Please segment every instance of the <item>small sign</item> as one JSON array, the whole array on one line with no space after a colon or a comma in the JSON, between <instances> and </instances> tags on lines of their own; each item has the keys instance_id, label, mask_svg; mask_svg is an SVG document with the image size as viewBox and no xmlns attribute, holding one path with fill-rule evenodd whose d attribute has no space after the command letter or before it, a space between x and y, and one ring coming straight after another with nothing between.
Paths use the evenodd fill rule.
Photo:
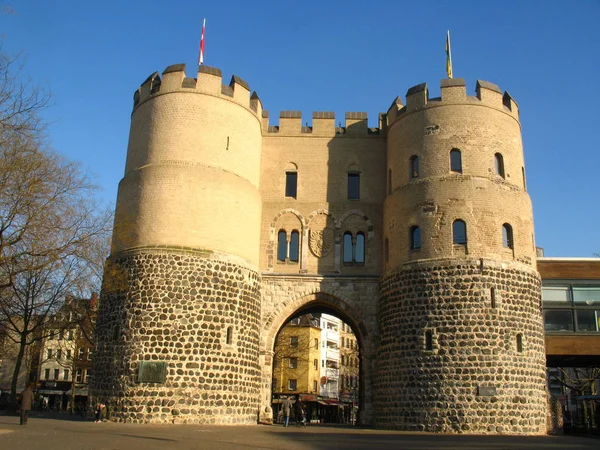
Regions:
<instances>
[{"instance_id":1,"label":"small sign","mask_svg":"<svg viewBox=\"0 0 600 450\"><path fill-rule=\"evenodd\" d=\"M478 395L481 396L493 396L497 395L497 392L496 387L492 386L479 386L478 389Z\"/></svg>"},{"instance_id":2,"label":"small sign","mask_svg":"<svg viewBox=\"0 0 600 450\"><path fill-rule=\"evenodd\" d=\"M166 369L167 367L166 362L150 361L142 361L140 363L138 375L138 382L155 383L164 383L166 379Z\"/></svg>"}]
</instances>

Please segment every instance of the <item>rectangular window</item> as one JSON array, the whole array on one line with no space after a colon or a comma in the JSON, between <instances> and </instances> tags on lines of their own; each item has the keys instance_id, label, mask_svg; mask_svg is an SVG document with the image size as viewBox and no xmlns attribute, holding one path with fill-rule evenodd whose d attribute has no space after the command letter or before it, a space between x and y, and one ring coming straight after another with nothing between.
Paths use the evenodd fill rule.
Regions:
<instances>
[{"instance_id":1,"label":"rectangular window","mask_svg":"<svg viewBox=\"0 0 600 450\"><path fill-rule=\"evenodd\" d=\"M83 374L82 369L77 369L76 372L76 382L81 383L83 379Z\"/></svg>"},{"instance_id":2,"label":"rectangular window","mask_svg":"<svg viewBox=\"0 0 600 450\"><path fill-rule=\"evenodd\" d=\"M66 350L66 357L69 361L72 358L72 354L71 350Z\"/></svg>"},{"instance_id":3,"label":"rectangular window","mask_svg":"<svg viewBox=\"0 0 600 450\"><path fill-rule=\"evenodd\" d=\"M296 357L290 357L289 360L289 368L294 369L296 369L298 366L298 358Z\"/></svg>"},{"instance_id":4,"label":"rectangular window","mask_svg":"<svg viewBox=\"0 0 600 450\"><path fill-rule=\"evenodd\" d=\"M579 310L576 310L577 326L577 331L588 332L595 332L599 331L600 325L600 310L594 310L583 309Z\"/></svg>"},{"instance_id":5,"label":"rectangular window","mask_svg":"<svg viewBox=\"0 0 600 450\"><path fill-rule=\"evenodd\" d=\"M318 384L316 380L313 380L313 392L317 392L318 388Z\"/></svg>"},{"instance_id":6,"label":"rectangular window","mask_svg":"<svg viewBox=\"0 0 600 450\"><path fill-rule=\"evenodd\" d=\"M84 383L88 383L89 378L90 374L90 370L84 370Z\"/></svg>"},{"instance_id":7,"label":"rectangular window","mask_svg":"<svg viewBox=\"0 0 600 450\"><path fill-rule=\"evenodd\" d=\"M47 352L47 359L51 359L53 355L52 349L48 349Z\"/></svg>"},{"instance_id":8,"label":"rectangular window","mask_svg":"<svg viewBox=\"0 0 600 450\"><path fill-rule=\"evenodd\" d=\"M57 359L61 359L62 357L62 350L60 349L57 350L57 356L56 354Z\"/></svg>"},{"instance_id":9,"label":"rectangular window","mask_svg":"<svg viewBox=\"0 0 600 450\"><path fill-rule=\"evenodd\" d=\"M44 378L45 380L49 380L50 378L50 369L45 369L45 374Z\"/></svg>"},{"instance_id":10,"label":"rectangular window","mask_svg":"<svg viewBox=\"0 0 600 450\"><path fill-rule=\"evenodd\" d=\"M59 373L60 369L54 369L54 380L59 380Z\"/></svg>"},{"instance_id":11,"label":"rectangular window","mask_svg":"<svg viewBox=\"0 0 600 450\"><path fill-rule=\"evenodd\" d=\"M68 333L68 338L69 340L73 340L74 338L74 334L72 330L71 329Z\"/></svg>"},{"instance_id":12,"label":"rectangular window","mask_svg":"<svg viewBox=\"0 0 600 450\"><path fill-rule=\"evenodd\" d=\"M317 349L319 348L319 341L316 337L314 340L314 348Z\"/></svg>"},{"instance_id":13,"label":"rectangular window","mask_svg":"<svg viewBox=\"0 0 600 450\"><path fill-rule=\"evenodd\" d=\"M573 331L573 310L561 310L552 309L544 311L544 316L545 330L550 332L555 331Z\"/></svg>"},{"instance_id":14,"label":"rectangular window","mask_svg":"<svg viewBox=\"0 0 600 450\"><path fill-rule=\"evenodd\" d=\"M288 197L297 198L297 172L286 172L286 179L285 196Z\"/></svg>"},{"instance_id":15,"label":"rectangular window","mask_svg":"<svg viewBox=\"0 0 600 450\"><path fill-rule=\"evenodd\" d=\"M90 347L87 352L87 360L90 361L91 361L92 357L92 350Z\"/></svg>"},{"instance_id":16,"label":"rectangular window","mask_svg":"<svg viewBox=\"0 0 600 450\"><path fill-rule=\"evenodd\" d=\"M359 173L353 172L355 173L348 173L348 200L356 200L360 199L360 177Z\"/></svg>"},{"instance_id":17,"label":"rectangular window","mask_svg":"<svg viewBox=\"0 0 600 450\"><path fill-rule=\"evenodd\" d=\"M83 348L79 348L78 359L84 359L84 350Z\"/></svg>"},{"instance_id":18,"label":"rectangular window","mask_svg":"<svg viewBox=\"0 0 600 450\"><path fill-rule=\"evenodd\" d=\"M318 368L318 359L314 359L313 364L314 369L317 370Z\"/></svg>"},{"instance_id":19,"label":"rectangular window","mask_svg":"<svg viewBox=\"0 0 600 450\"><path fill-rule=\"evenodd\" d=\"M288 390L293 391L297 390L297 380L295 379L289 379L288 382Z\"/></svg>"},{"instance_id":20,"label":"rectangular window","mask_svg":"<svg viewBox=\"0 0 600 450\"><path fill-rule=\"evenodd\" d=\"M591 306L600 305L600 287L583 287L573 287L573 299L576 306Z\"/></svg>"},{"instance_id":21,"label":"rectangular window","mask_svg":"<svg viewBox=\"0 0 600 450\"><path fill-rule=\"evenodd\" d=\"M69 381L69 371L70 373L69 369L64 369L63 374L63 380L68 381Z\"/></svg>"},{"instance_id":22,"label":"rectangular window","mask_svg":"<svg viewBox=\"0 0 600 450\"><path fill-rule=\"evenodd\" d=\"M298 347L298 336L291 336L290 339L290 346L295 348Z\"/></svg>"},{"instance_id":23,"label":"rectangular window","mask_svg":"<svg viewBox=\"0 0 600 450\"><path fill-rule=\"evenodd\" d=\"M545 303L570 303L571 298L570 294L570 290L568 286L549 286L547 287L542 287L542 301Z\"/></svg>"}]
</instances>

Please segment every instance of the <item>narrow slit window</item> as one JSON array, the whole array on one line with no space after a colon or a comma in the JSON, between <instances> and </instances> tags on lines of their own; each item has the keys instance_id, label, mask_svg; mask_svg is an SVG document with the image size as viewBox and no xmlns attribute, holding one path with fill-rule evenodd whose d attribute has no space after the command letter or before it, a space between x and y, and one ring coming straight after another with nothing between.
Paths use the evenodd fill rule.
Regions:
<instances>
[{"instance_id":1,"label":"narrow slit window","mask_svg":"<svg viewBox=\"0 0 600 450\"><path fill-rule=\"evenodd\" d=\"M461 151L457 149L452 149L450 153L450 168L452 172L461 173L462 173L462 164Z\"/></svg>"},{"instance_id":2,"label":"narrow slit window","mask_svg":"<svg viewBox=\"0 0 600 450\"><path fill-rule=\"evenodd\" d=\"M413 155L410 159L410 178L413 179L419 177L420 173L419 166L419 157L415 155Z\"/></svg>"},{"instance_id":3,"label":"narrow slit window","mask_svg":"<svg viewBox=\"0 0 600 450\"><path fill-rule=\"evenodd\" d=\"M297 182L298 176L297 172L286 172L286 178L285 195L286 197L297 198Z\"/></svg>"},{"instance_id":4,"label":"narrow slit window","mask_svg":"<svg viewBox=\"0 0 600 450\"><path fill-rule=\"evenodd\" d=\"M412 226L410 230L411 250L416 250L421 248L421 235L420 228L417 226Z\"/></svg>"},{"instance_id":5,"label":"narrow slit window","mask_svg":"<svg viewBox=\"0 0 600 450\"><path fill-rule=\"evenodd\" d=\"M425 350L429 351L433 350L433 335L431 330L427 330L425 333Z\"/></svg>"},{"instance_id":6,"label":"narrow slit window","mask_svg":"<svg viewBox=\"0 0 600 450\"><path fill-rule=\"evenodd\" d=\"M510 225L506 223L502 225L502 239L503 247L512 249L514 248L513 235L513 231L511 225Z\"/></svg>"},{"instance_id":7,"label":"narrow slit window","mask_svg":"<svg viewBox=\"0 0 600 450\"><path fill-rule=\"evenodd\" d=\"M277 256L277 260L283 262L286 260L287 256L287 236L286 231L282 230L280 230L278 234Z\"/></svg>"},{"instance_id":8,"label":"narrow slit window","mask_svg":"<svg viewBox=\"0 0 600 450\"><path fill-rule=\"evenodd\" d=\"M490 290L491 307L494 308L496 308L496 291L494 287L493 286Z\"/></svg>"},{"instance_id":9,"label":"narrow slit window","mask_svg":"<svg viewBox=\"0 0 600 450\"><path fill-rule=\"evenodd\" d=\"M299 233L297 230L293 230L291 234L290 248L289 257L290 261L294 262L298 262L299 260Z\"/></svg>"},{"instance_id":10,"label":"narrow slit window","mask_svg":"<svg viewBox=\"0 0 600 450\"><path fill-rule=\"evenodd\" d=\"M348 200L356 200L360 199L360 174L357 172L348 172Z\"/></svg>"},{"instance_id":11,"label":"narrow slit window","mask_svg":"<svg viewBox=\"0 0 600 450\"><path fill-rule=\"evenodd\" d=\"M467 245L467 236L466 223L461 219L454 221L453 226L453 243L459 245Z\"/></svg>"},{"instance_id":12,"label":"narrow slit window","mask_svg":"<svg viewBox=\"0 0 600 450\"><path fill-rule=\"evenodd\" d=\"M504 166L503 157L500 153L496 153L494 156L495 166L495 174L502 177L503 178L505 178L505 173Z\"/></svg>"},{"instance_id":13,"label":"narrow slit window","mask_svg":"<svg viewBox=\"0 0 600 450\"><path fill-rule=\"evenodd\" d=\"M385 238L384 246L384 250L385 258L386 263L389 262L389 242L388 238Z\"/></svg>"},{"instance_id":14,"label":"narrow slit window","mask_svg":"<svg viewBox=\"0 0 600 450\"><path fill-rule=\"evenodd\" d=\"M522 171L523 187L526 192L527 190L526 177L524 167L522 167Z\"/></svg>"},{"instance_id":15,"label":"narrow slit window","mask_svg":"<svg viewBox=\"0 0 600 450\"><path fill-rule=\"evenodd\" d=\"M365 237L363 233L358 233L356 237L355 252L354 251L355 257L355 262L361 264L365 262Z\"/></svg>"},{"instance_id":16,"label":"narrow slit window","mask_svg":"<svg viewBox=\"0 0 600 450\"><path fill-rule=\"evenodd\" d=\"M232 344L233 334L233 328L234 327L230 326L227 328L226 337L226 342L229 346L230 345Z\"/></svg>"},{"instance_id":17,"label":"narrow slit window","mask_svg":"<svg viewBox=\"0 0 600 450\"><path fill-rule=\"evenodd\" d=\"M516 339L517 352L522 353L523 351L523 338L522 334L517 334Z\"/></svg>"}]
</instances>

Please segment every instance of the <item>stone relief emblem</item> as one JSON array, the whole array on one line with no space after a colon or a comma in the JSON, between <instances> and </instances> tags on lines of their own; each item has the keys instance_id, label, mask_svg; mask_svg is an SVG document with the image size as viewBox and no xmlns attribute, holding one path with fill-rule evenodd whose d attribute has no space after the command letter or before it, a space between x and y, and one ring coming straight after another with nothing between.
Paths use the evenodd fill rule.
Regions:
<instances>
[{"instance_id":1,"label":"stone relief emblem","mask_svg":"<svg viewBox=\"0 0 600 450\"><path fill-rule=\"evenodd\" d=\"M320 258L326 256L331 250L333 246L333 230L330 228L326 228L322 230L309 230L309 246L311 251L316 257Z\"/></svg>"}]
</instances>

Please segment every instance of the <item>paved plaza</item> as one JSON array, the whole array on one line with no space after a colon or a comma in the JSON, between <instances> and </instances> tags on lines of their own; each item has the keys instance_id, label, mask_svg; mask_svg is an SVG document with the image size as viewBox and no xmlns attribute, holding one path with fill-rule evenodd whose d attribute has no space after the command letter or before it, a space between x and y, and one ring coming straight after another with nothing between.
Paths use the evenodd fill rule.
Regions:
<instances>
[{"instance_id":1,"label":"paved plaza","mask_svg":"<svg viewBox=\"0 0 600 450\"><path fill-rule=\"evenodd\" d=\"M38 450L150 450L155 449L206 450L267 449L280 450L377 449L432 449L441 450L458 449L462 450L481 449L489 450L496 449L534 450L543 449L599 449L600 439L582 437L560 436L527 437L505 436L479 436L397 432L355 428L356 427L310 426L305 428L274 426L217 426L195 425L140 425L105 422L97 424L93 422L72 420L68 415L48 417L33 414L26 426L19 426L19 417L0 415L0 449Z\"/></svg>"}]
</instances>

